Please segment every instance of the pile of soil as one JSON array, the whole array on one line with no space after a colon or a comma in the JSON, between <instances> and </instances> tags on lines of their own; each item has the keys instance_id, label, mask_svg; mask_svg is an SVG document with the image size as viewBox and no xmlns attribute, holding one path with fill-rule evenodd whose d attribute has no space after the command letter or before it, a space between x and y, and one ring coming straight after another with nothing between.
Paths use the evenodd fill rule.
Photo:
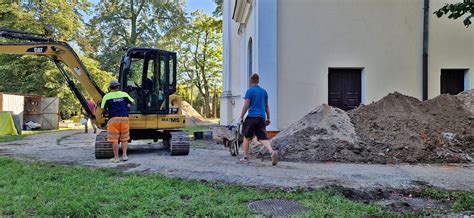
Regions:
<instances>
[{"instance_id":1,"label":"pile of soil","mask_svg":"<svg viewBox=\"0 0 474 218\"><path fill-rule=\"evenodd\" d=\"M286 160L311 162L314 161L331 161L360 162L366 160L366 156L370 155L367 150L362 147L353 125L347 113L342 110L326 105L321 105L298 121L294 123L289 127L278 134L272 141L272 146L278 150L281 159Z\"/></svg>"},{"instance_id":2,"label":"pile of soil","mask_svg":"<svg viewBox=\"0 0 474 218\"><path fill-rule=\"evenodd\" d=\"M474 150L474 124L472 114L464 107L464 103L456 96L444 94L427 101L419 101L418 99L397 93L393 93L376 102L366 106L359 107L349 113L358 134L365 143L374 148L384 156L388 162L427 163L454 163L471 161Z\"/></svg>"},{"instance_id":3,"label":"pile of soil","mask_svg":"<svg viewBox=\"0 0 474 218\"><path fill-rule=\"evenodd\" d=\"M186 124L189 125L193 125L206 123L206 120L202 117L200 113L195 110L188 102L184 101L182 101L182 114L186 116Z\"/></svg>"},{"instance_id":4,"label":"pile of soil","mask_svg":"<svg viewBox=\"0 0 474 218\"><path fill-rule=\"evenodd\" d=\"M272 142L281 154L282 159L294 161L328 161L351 162L392 163L456 163L471 162L474 155L474 115L468 105L472 105L474 97L474 92L466 92L457 96L447 95L442 95L427 101L420 101L415 98L396 93L390 94L378 101L366 106L361 106L347 113L341 110L325 105L321 106L279 134Z\"/></svg>"},{"instance_id":5,"label":"pile of soil","mask_svg":"<svg viewBox=\"0 0 474 218\"><path fill-rule=\"evenodd\" d=\"M460 102L463 102L464 106L467 110L471 112L472 116L474 116L474 89L473 89L461 93L457 95L458 99L462 101Z\"/></svg>"}]
</instances>

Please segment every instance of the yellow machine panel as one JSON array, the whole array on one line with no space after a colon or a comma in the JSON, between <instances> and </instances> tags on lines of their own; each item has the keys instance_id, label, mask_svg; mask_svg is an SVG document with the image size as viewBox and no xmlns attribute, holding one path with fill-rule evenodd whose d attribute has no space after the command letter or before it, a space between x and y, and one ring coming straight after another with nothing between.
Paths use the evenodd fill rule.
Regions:
<instances>
[{"instance_id":1,"label":"yellow machine panel","mask_svg":"<svg viewBox=\"0 0 474 218\"><path fill-rule=\"evenodd\" d=\"M184 128L186 124L186 119L184 115L144 115L136 114L138 115L130 114L129 119L130 129L155 129L159 130Z\"/></svg>"}]
</instances>

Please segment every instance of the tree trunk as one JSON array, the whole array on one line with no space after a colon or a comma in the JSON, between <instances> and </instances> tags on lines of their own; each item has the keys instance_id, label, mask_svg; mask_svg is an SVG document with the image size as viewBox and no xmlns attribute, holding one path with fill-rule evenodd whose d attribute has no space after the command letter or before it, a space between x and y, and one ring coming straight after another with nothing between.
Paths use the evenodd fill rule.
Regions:
<instances>
[{"instance_id":1,"label":"tree trunk","mask_svg":"<svg viewBox=\"0 0 474 218\"><path fill-rule=\"evenodd\" d=\"M210 100L210 95L209 93L205 93L203 96L204 100L204 106L203 104L204 109L204 113L206 118L210 118L212 117L210 103L211 103Z\"/></svg>"},{"instance_id":2,"label":"tree trunk","mask_svg":"<svg viewBox=\"0 0 474 218\"><path fill-rule=\"evenodd\" d=\"M213 96L213 112L214 118L218 118L218 112L217 114L218 110L217 112L218 106L218 97L219 99L218 95L219 95L217 91L214 91Z\"/></svg>"},{"instance_id":3,"label":"tree trunk","mask_svg":"<svg viewBox=\"0 0 474 218\"><path fill-rule=\"evenodd\" d=\"M189 102L192 107L193 107L193 86L192 82L188 85L188 89L190 93L190 97L189 101L191 102Z\"/></svg>"},{"instance_id":4,"label":"tree trunk","mask_svg":"<svg viewBox=\"0 0 474 218\"><path fill-rule=\"evenodd\" d=\"M144 0L140 1L140 5L136 12L134 10L134 0L130 0L131 19L131 25L130 40L129 42L131 46L136 46L137 42L138 35L137 28L137 23L138 17L142 9L144 2Z\"/></svg>"}]
</instances>

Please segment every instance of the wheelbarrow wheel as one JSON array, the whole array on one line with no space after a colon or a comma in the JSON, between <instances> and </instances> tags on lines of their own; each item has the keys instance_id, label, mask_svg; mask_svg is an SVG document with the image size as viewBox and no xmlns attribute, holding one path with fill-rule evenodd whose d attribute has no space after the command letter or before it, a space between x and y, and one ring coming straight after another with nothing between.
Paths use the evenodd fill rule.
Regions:
<instances>
[{"instance_id":1,"label":"wheelbarrow wheel","mask_svg":"<svg viewBox=\"0 0 474 218\"><path fill-rule=\"evenodd\" d=\"M235 152L236 155L234 156L240 155L239 154L239 144L237 139L234 144L234 148Z\"/></svg>"},{"instance_id":2,"label":"wheelbarrow wheel","mask_svg":"<svg viewBox=\"0 0 474 218\"><path fill-rule=\"evenodd\" d=\"M231 155L233 156L237 156L239 154L238 147L238 143L236 141L232 141L229 146Z\"/></svg>"}]
</instances>

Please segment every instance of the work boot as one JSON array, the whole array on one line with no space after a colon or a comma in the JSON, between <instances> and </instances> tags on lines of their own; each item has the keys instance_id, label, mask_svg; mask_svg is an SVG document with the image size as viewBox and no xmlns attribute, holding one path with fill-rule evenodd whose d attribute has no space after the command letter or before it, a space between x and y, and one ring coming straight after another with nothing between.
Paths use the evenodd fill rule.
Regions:
<instances>
[{"instance_id":1,"label":"work boot","mask_svg":"<svg viewBox=\"0 0 474 218\"><path fill-rule=\"evenodd\" d=\"M278 161L278 153L277 151L273 151L271 155L272 163L273 166L277 165Z\"/></svg>"},{"instance_id":2,"label":"work boot","mask_svg":"<svg viewBox=\"0 0 474 218\"><path fill-rule=\"evenodd\" d=\"M240 160L241 165L242 164L246 164L250 162L249 158L247 156L243 156Z\"/></svg>"}]
</instances>

